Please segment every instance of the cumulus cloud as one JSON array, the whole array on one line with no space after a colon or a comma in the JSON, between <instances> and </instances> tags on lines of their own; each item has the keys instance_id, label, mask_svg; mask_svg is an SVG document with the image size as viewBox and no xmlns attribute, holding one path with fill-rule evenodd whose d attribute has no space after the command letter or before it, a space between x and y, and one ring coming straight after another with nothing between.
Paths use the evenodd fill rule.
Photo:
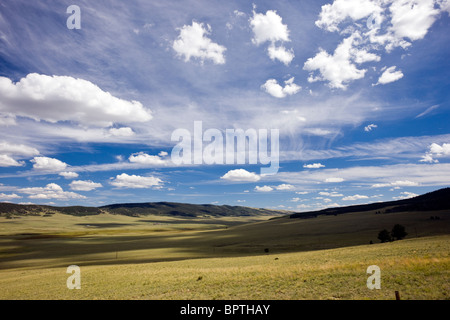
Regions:
<instances>
[{"instance_id":1,"label":"cumulus cloud","mask_svg":"<svg viewBox=\"0 0 450 320\"><path fill-rule=\"evenodd\" d=\"M378 125L372 124L370 124L364 128L364 131L369 132L373 129L378 127L376 126Z\"/></svg>"},{"instance_id":2,"label":"cumulus cloud","mask_svg":"<svg viewBox=\"0 0 450 320\"><path fill-rule=\"evenodd\" d=\"M396 72L396 66L391 66L393 67L386 68L382 74L379 78L377 83L376 84L376 85L381 84L385 84L397 81L402 78L403 78L404 75L403 75L402 71L398 70Z\"/></svg>"},{"instance_id":3,"label":"cumulus cloud","mask_svg":"<svg viewBox=\"0 0 450 320\"><path fill-rule=\"evenodd\" d=\"M53 123L60 121L72 121L87 125L107 127L116 122L122 123L145 122L152 119L151 112L143 107L139 101L128 101L115 97L89 81L68 76L48 76L35 73L31 73L15 84L8 78L0 77L0 112L4 112L33 119L37 121L43 120Z\"/></svg>"},{"instance_id":4,"label":"cumulus cloud","mask_svg":"<svg viewBox=\"0 0 450 320\"><path fill-rule=\"evenodd\" d=\"M245 182L255 182L260 180L260 176L252 172L250 172L244 169L236 169L228 171L225 175L224 175L220 178L222 179L230 181Z\"/></svg>"},{"instance_id":5,"label":"cumulus cloud","mask_svg":"<svg viewBox=\"0 0 450 320\"><path fill-rule=\"evenodd\" d=\"M429 151L423 156L421 160L418 160L421 162L436 163L440 161L434 157L443 157L450 156L450 143L443 143L442 146L436 143L432 143L429 147Z\"/></svg>"},{"instance_id":6,"label":"cumulus cloud","mask_svg":"<svg viewBox=\"0 0 450 320\"><path fill-rule=\"evenodd\" d=\"M290 190L294 189L294 186L289 184L283 184L273 187L277 190L283 191L286 190Z\"/></svg>"},{"instance_id":7,"label":"cumulus cloud","mask_svg":"<svg viewBox=\"0 0 450 320\"><path fill-rule=\"evenodd\" d=\"M211 32L211 28L208 23L205 28L204 24L193 21L191 25L185 25L179 29L180 33L177 39L173 43L172 47L176 52L179 57L184 56L185 62L187 62L192 58L198 58L203 63L206 59L211 60L216 64L225 64L224 52L227 50L224 46L214 43L211 39L207 37Z\"/></svg>"},{"instance_id":8,"label":"cumulus cloud","mask_svg":"<svg viewBox=\"0 0 450 320\"><path fill-rule=\"evenodd\" d=\"M366 70L357 68L355 64L359 64L371 61L381 61L381 56L369 51L383 51L390 52L397 47L405 49L410 46L413 42L424 38L432 25L436 20L441 12L448 11L448 0L389 0L385 1L375 0L335 0L331 3L323 5L316 23L318 27L330 32L338 32L342 35L358 33L358 42L349 43L349 38L345 39L336 49L333 56L321 49L315 57L308 59L304 69L311 71L319 70L320 76L310 76L309 81L328 81L331 88L338 88L345 89L349 82L363 78ZM389 68L380 78L377 84L384 84L399 80L403 75L401 71L395 71Z\"/></svg>"},{"instance_id":9,"label":"cumulus cloud","mask_svg":"<svg viewBox=\"0 0 450 320\"><path fill-rule=\"evenodd\" d=\"M265 14L253 12L253 16L250 20L250 25L254 34L252 41L257 45L259 45L268 41L270 42L283 41L290 41L289 36L289 31L287 25L283 24L282 19L274 10L268 10Z\"/></svg>"},{"instance_id":10,"label":"cumulus cloud","mask_svg":"<svg viewBox=\"0 0 450 320\"><path fill-rule=\"evenodd\" d=\"M293 51L292 49L288 50L283 46L278 46L278 47L272 44L268 48L268 54L272 61L273 60L278 60L283 63L287 66L289 65L295 56Z\"/></svg>"},{"instance_id":11,"label":"cumulus cloud","mask_svg":"<svg viewBox=\"0 0 450 320\"><path fill-rule=\"evenodd\" d=\"M298 84L293 83L294 79L294 77L293 77L286 81L285 82L285 86L283 87L280 85L278 83L275 79L271 79L267 80L265 84L261 86L261 88L271 95L277 98L283 98L287 96L287 95L291 95L295 94L301 90L301 86L296 85Z\"/></svg>"},{"instance_id":12,"label":"cumulus cloud","mask_svg":"<svg viewBox=\"0 0 450 320\"><path fill-rule=\"evenodd\" d=\"M8 194L0 193L0 200L7 200L7 201L9 200L22 198L22 197L18 195L13 193L14 194Z\"/></svg>"},{"instance_id":13,"label":"cumulus cloud","mask_svg":"<svg viewBox=\"0 0 450 320\"><path fill-rule=\"evenodd\" d=\"M39 154L39 151L37 149L21 144L14 144L3 140L0 144L0 167L21 166L25 165L23 161L18 161L14 158L15 156L22 157L34 156Z\"/></svg>"},{"instance_id":14,"label":"cumulus cloud","mask_svg":"<svg viewBox=\"0 0 450 320\"><path fill-rule=\"evenodd\" d=\"M289 34L290 32L287 25L283 24L282 19L274 10L268 10L266 14L253 12L253 16L249 20L254 36L252 40L253 43L258 46L269 41L268 54L271 60L278 60L286 65L289 65L295 56L292 49L288 50L282 45L277 46L275 42L290 42Z\"/></svg>"},{"instance_id":15,"label":"cumulus cloud","mask_svg":"<svg viewBox=\"0 0 450 320\"><path fill-rule=\"evenodd\" d=\"M131 128L127 127L122 127L120 128L112 128L108 131L110 135L118 137L127 137L134 136L135 134L135 133Z\"/></svg>"},{"instance_id":16,"label":"cumulus cloud","mask_svg":"<svg viewBox=\"0 0 450 320\"><path fill-rule=\"evenodd\" d=\"M60 172L59 175L65 177L63 178L70 179L76 178L80 175L78 173L74 172L69 172L63 171L65 172Z\"/></svg>"},{"instance_id":17,"label":"cumulus cloud","mask_svg":"<svg viewBox=\"0 0 450 320\"><path fill-rule=\"evenodd\" d=\"M261 187L260 186L256 186L254 190L258 192L269 192L275 190L271 187L266 185Z\"/></svg>"},{"instance_id":18,"label":"cumulus cloud","mask_svg":"<svg viewBox=\"0 0 450 320\"><path fill-rule=\"evenodd\" d=\"M353 201L363 199L368 199L369 197L365 195L363 195L355 194L357 195L349 196L342 198L342 200L347 201Z\"/></svg>"},{"instance_id":19,"label":"cumulus cloud","mask_svg":"<svg viewBox=\"0 0 450 320\"><path fill-rule=\"evenodd\" d=\"M356 64L359 64L370 61L378 61L379 57L373 54L369 54L365 49L356 48L361 40L361 36L357 31L350 36L344 39L337 47L332 55L322 49L312 58L307 59L303 68L305 70L310 71L309 82L324 81L328 81L331 88L346 89L349 82L363 78L367 70L365 69L358 69ZM316 72L320 73L317 75L313 74Z\"/></svg>"},{"instance_id":20,"label":"cumulus cloud","mask_svg":"<svg viewBox=\"0 0 450 320\"><path fill-rule=\"evenodd\" d=\"M8 155L4 155L0 154L0 167L4 167L19 166L23 166L24 164L23 162L19 162L14 159Z\"/></svg>"},{"instance_id":21,"label":"cumulus cloud","mask_svg":"<svg viewBox=\"0 0 450 320\"><path fill-rule=\"evenodd\" d=\"M318 193L323 196L336 197L340 197L344 195L336 192L328 192L322 191L324 192L320 192Z\"/></svg>"},{"instance_id":22,"label":"cumulus cloud","mask_svg":"<svg viewBox=\"0 0 450 320\"><path fill-rule=\"evenodd\" d=\"M304 163L303 168L315 169L320 168L322 168L326 166L320 163L314 163L312 164L305 164Z\"/></svg>"},{"instance_id":23,"label":"cumulus cloud","mask_svg":"<svg viewBox=\"0 0 450 320\"><path fill-rule=\"evenodd\" d=\"M392 30L396 37L401 38L407 38L413 41L421 39L426 35L429 29L436 19L439 12L439 10L435 8L435 0L423 0L419 1L411 0L399 0L397 1L393 1L389 9L392 15L391 21L392 25Z\"/></svg>"},{"instance_id":24,"label":"cumulus cloud","mask_svg":"<svg viewBox=\"0 0 450 320\"><path fill-rule=\"evenodd\" d=\"M112 185L116 187L123 188L148 188L160 186L162 182L162 180L156 177L152 176L147 176L149 177L134 175L129 175L125 173L116 176L110 183Z\"/></svg>"},{"instance_id":25,"label":"cumulus cloud","mask_svg":"<svg viewBox=\"0 0 450 320\"><path fill-rule=\"evenodd\" d=\"M128 160L133 163L137 163L147 165L157 165L155 166L163 165L167 164L167 160L162 159L160 156L156 155L149 155L143 152L142 152L131 155Z\"/></svg>"},{"instance_id":26,"label":"cumulus cloud","mask_svg":"<svg viewBox=\"0 0 450 320\"><path fill-rule=\"evenodd\" d=\"M359 20L363 18L368 17L372 14L377 12L381 12L381 7L375 1L369 0L336 0L331 4L327 4L322 6L319 18L315 23L317 26L330 32L339 31L339 24L349 18L353 20Z\"/></svg>"},{"instance_id":27,"label":"cumulus cloud","mask_svg":"<svg viewBox=\"0 0 450 320\"><path fill-rule=\"evenodd\" d=\"M21 193L28 194L30 199L57 199L61 200L76 199L82 199L87 198L76 193L64 191L59 185L54 183L50 183L43 187L37 187L23 188L16 190Z\"/></svg>"},{"instance_id":28,"label":"cumulus cloud","mask_svg":"<svg viewBox=\"0 0 450 320\"><path fill-rule=\"evenodd\" d=\"M0 154L14 155L23 156L31 156L38 155L39 151L35 148L31 147L21 144L11 143L5 141L1 141L3 142L0 142Z\"/></svg>"},{"instance_id":29,"label":"cumulus cloud","mask_svg":"<svg viewBox=\"0 0 450 320\"><path fill-rule=\"evenodd\" d=\"M33 169L41 171L45 171L54 172L63 171L67 168L67 164L59 160L54 158L44 157L35 157L29 161L33 163Z\"/></svg>"},{"instance_id":30,"label":"cumulus cloud","mask_svg":"<svg viewBox=\"0 0 450 320\"><path fill-rule=\"evenodd\" d=\"M394 200L401 200L406 199L413 198L419 195L411 192L401 192L401 195L396 197L393 197Z\"/></svg>"},{"instance_id":31,"label":"cumulus cloud","mask_svg":"<svg viewBox=\"0 0 450 320\"><path fill-rule=\"evenodd\" d=\"M429 148L430 149L430 153L439 156L446 156L450 155L450 143L443 143L441 147L439 144L433 143L432 143Z\"/></svg>"},{"instance_id":32,"label":"cumulus cloud","mask_svg":"<svg viewBox=\"0 0 450 320\"><path fill-rule=\"evenodd\" d=\"M373 188L392 187L407 187L416 186L420 185L416 182L407 180L397 180L397 181L386 183L380 183L372 185Z\"/></svg>"},{"instance_id":33,"label":"cumulus cloud","mask_svg":"<svg viewBox=\"0 0 450 320\"><path fill-rule=\"evenodd\" d=\"M102 184L93 182L91 181L75 180L70 183L70 188L75 191L89 191L93 190L97 188L103 187Z\"/></svg>"}]
</instances>

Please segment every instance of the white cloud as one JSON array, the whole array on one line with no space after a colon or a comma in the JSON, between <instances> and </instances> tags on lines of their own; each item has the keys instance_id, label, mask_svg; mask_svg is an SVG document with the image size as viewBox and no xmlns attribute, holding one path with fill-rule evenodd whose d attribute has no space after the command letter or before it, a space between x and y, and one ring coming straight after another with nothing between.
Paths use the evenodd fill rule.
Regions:
<instances>
[{"instance_id":1,"label":"white cloud","mask_svg":"<svg viewBox=\"0 0 450 320\"><path fill-rule=\"evenodd\" d=\"M379 78L377 84L385 84L397 81L402 78L403 78L403 74L402 71L398 70L396 72L396 66L393 66L386 69L385 70Z\"/></svg>"},{"instance_id":2,"label":"white cloud","mask_svg":"<svg viewBox=\"0 0 450 320\"><path fill-rule=\"evenodd\" d=\"M0 167L23 166L25 162L15 160L12 156L17 156L21 157L26 156L31 156L38 155L39 151L35 148L31 147L21 144L15 144L4 141L0 142Z\"/></svg>"},{"instance_id":3,"label":"white cloud","mask_svg":"<svg viewBox=\"0 0 450 320\"><path fill-rule=\"evenodd\" d=\"M82 199L87 198L76 193L64 191L60 186L54 183L50 183L43 187L38 187L22 188L17 190L18 192L28 194L30 199L57 199L61 200L74 199Z\"/></svg>"},{"instance_id":4,"label":"white cloud","mask_svg":"<svg viewBox=\"0 0 450 320\"><path fill-rule=\"evenodd\" d=\"M349 82L363 78L367 70L363 69L358 69L355 64L361 61L361 52L354 47L358 42L360 38L359 33L353 33L351 36L343 40L334 51L333 55L331 55L321 48L314 58L308 58L304 65L303 70L312 71L308 79L309 82L324 81L328 81L331 88L346 89ZM314 76L314 71L318 71L320 75Z\"/></svg>"},{"instance_id":5,"label":"white cloud","mask_svg":"<svg viewBox=\"0 0 450 320\"><path fill-rule=\"evenodd\" d=\"M243 169L234 169L236 170L231 170L221 177L221 179L222 179L230 181L249 182L255 182L260 180L260 176L252 172L248 172L247 170Z\"/></svg>"},{"instance_id":6,"label":"white cloud","mask_svg":"<svg viewBox=\"0 0 450 320\"><path fill-rule=\"evenodd\" d=\"M344 195L336 192L319 192L320 195L332 197L340 197Z\"/></svg>"},{"instance_id":7,"label":"white cloud","mask_svg":"<svg viewBox=\"0 0 450 320\"><path fill-rule=\"evenodd\" d=\"M9 200L22 198L22 197L16 194L8 194L0 193L0 200Z\"/></svg>"},{"instance_id":8,"label":"white cloud","mask_svg":"<svg viewBox=\"0 0 450 320\"><path fill-rule=\"evenodd\" d=\"M127 127L122 127L120 128L113 128L109 129L109 134L113 135L111 136L122 137L127 137L134 136L135 134L135 133L131 128Z\"/></svg>"},{"instance_id":9,"label":"white cloud","mask_svg":"<svg viewBox=\"0 0 450 320\"><path fill-rule=\"evenodd\" d=\"M450 156L450 143L443 143L441 147L438 143L433 143L429 146L429 150L424 156L423 155L421 160L418 161L422 162L435 163L439 162L439 160L433 158L436 157L443 157Z\"/></svg>"},{"instance_id":10,"label":"white cloud","mask_svg":"<svg viewBox=\"0 0 450 320\"><path fill-rule=\"evenodd\" d=\"M67 168L67 164L59 160L54 158L44 157L35 157L29 161L33 163L33 169L37 170L44 171L54 172L63 171Z\"/></svg>"},{"instance_id":11,"label":"white cloud","mask_svg":"<svg viewBox=\"0 0 450 320\"><path fill-rule=\"evenodd\" d=\"M419 195L411 192L401 192L401 195L397 197L393 197L394 200L400 200L412 198L417 196Z\"/></svg>"},{"instance_id":12,"label":"white cloud","mask_svg":"<svg viewBox=\"0 0 450 320\"><path fill-rule=\"evenodd\" d=\"M8 78L0 77L0 112L5 112L20 116L31 118L37 121L44 120L53 123L60 121L74 121L82 124L106 127L116 123L146 122L152 119L150 111L144 108L140 102L123 100L113 96L108 92L103 91L97 86L89 81L68 76L51 76L31 73L15 84Z\"/></svg>"},{"instance_id":13,"label":"white cloud","mask_svg":"<svg viewBox=\"0 0 450 320\"><path fill-rule=\"evenodd\" d=\"M268 54L272 61L273 60L278 60L283 63L287 66L289 65L295 56L292 49L288 50L283 46L279 46L277 47L273 44L268 47Z\"/></svg>"},{"instance_id":14,"label":"white cloud","mask_svg":"<svg viewBox=\"0 0 450 320\"><path fill-rule=\"evenodd\" d=\"M398 180L393 182L387 183L380 183L372 185L373 188L392 187L406 187L417 186L420 184L418 183L413 181L405 180Z\"/></svg>"},{"instance_id":15,"label":"white cloud","mask_svg":"<svg viewBox=\"0 0 450 320\"><path fill-rule=\"evenodd\" d=\"M428 114L434 110L438 108L439 108L440 105L434 105L428 108L423 112L416 116L415 118L419 118L424 116Z\"/></svg>"},{"instance_id":16,"label":"white cloud","mask_svg":"<svg viewBox=\"0 0 450 320\"><path fill-rule=\"evenodd\" d=\"M326 178L325 181L327 183L339 183L344 181L344 179L343 178L331 177L330 178Z\"/></svg>"},{"instance_id":17,"label":"white cloud","mask_svg":"<svg viewBox=\"0 0 450 320\"><path fill-rule=\"evenodd\" d=\"M70 183L70 188L75 191L89 191L93 190L97 188L103 187L102 184L93 182L91 181L75 180Z\"/></svg>"},{"instance_id":18,"label":"white cloud","mask_svg":"<svg viewBox=\"0 0 450 320\"><path fill-rule=\"evenodd\" d=\"M429 148L431 153L438 156L449 156L450 154L450 143L445 143L441 146L435 143L432 143Z\"/></svg>"},{"instance_id":19,"label":"white cloud","mask_svg":"<svg viewBox=\"0 0 450 320\"><path fill-rule=\"evenodd\" d=\"M369 125L364 128L364 129L366 132L370 132L373 128L377 128L377 125L373 124L369 124Z\"/></svg>"},{"instance_id":20,"label":"white cloud","mask_svg":"<svg viewBox=\"0 0 450 320\"><path fill-rule=\"evenodd\" d=\"M272 187L268 186L264 185L266 186L259 187L261 186L257 186L255 187L255 191L260 192L269 192L275 190Z\"/></svg>"},{"instance_id":21,"label":"white cloud","mask_svg":"<svg viewBox=\"0 0 450 320\"><path fill-rule=\"evenodd\" d=\"M392 31L397 38L407 38L413 41L421 39L427 34L428 30L434 22L439 12L439 10L435 8L435 0L423 0L419 1L413 0L398 0L393 2L389 9L392 15L391 21L392 25Z\"/></svg>"},{"instance_id":22,"label":"white cloud","mask_svg":"<svg viewBox=\"0 0 450 320\"><path fill-rule=\"evenodd\" d=\"M14 143L14 144L4 141L3 141L1 142L0 143L0 154L12 155L25 156L31 156L38 155L39 151L35 148L27 146L22 144L18 144Z\"/></svg>"},{"instance_id":23,"label":"white cloud","mask_svg":"<svg viewBox=\"0 0 450 320\"><path fill-rule=\"evenodd\" d=\"M133 163L137 163L147 165L163 165L167 164L167 161L156 155L149 155L145 153L142 152L131 155L128 160Z\"/></svg>"},{"instance_id":24,"label":"white cloud","mask_svg":"<svg viewBox=\"0 0 450 320\"><path fill-rule=\"evenodd\" d=\"M319 18L315 23L318 27L331 32L335 31L339 31L338 25L343 21L349 18L353 20L359 20L369 16L374 13L380 12L382 10L376 1L368 0L336 0L331 4L327 4L322 6Z\"/></svg>"},{"instance_id":25,"label":"white cloud","mask_svg":"<svg viewBox=\"0 0 450 320\"><path fill-rule=\"evenodd\" d=\"M294 186L289 184L283 184L273 187L277 190L281 190L279 191L286 190L290 190L294 189Z\"/></svg>"},{"instance_id":26,"label":"white cloud","mask_svg":"<svg viewBox=\"0 0 450 320\"><path fill-rule=\"evenodd\" d=\"M271 60L278 60L287 66L289 65L295 56L292 49L287 49L282 45L276 45L276 42L290 42L289 35L290 32L287 25L283 24L282 19L274 10L268 10L265 14L253 12L253 16L249 20L254 36L252 40L253 43L258 46L269 41L270 44L267 50L269 56Z\"/></svg>"},{"instance_id":27,"label":"white cloud","mask_svg":"<svg viewBox=\"0 0 450 320\"><path fill-rule=\"evenodd\" d=\"M253 12L253 16L250 20L250 25L252 29L255 37L251 40L257 45L259 45L268 41L272 43L278 41L290 41L289 36L289 31L287 25L283 24L282 19L274 10L268 10L265 14Z\"/></svg>"},{"instance_id":28,"label":"white cloud","mask_svg":"<svg viewBox=\"0 0 450 320\"><path fill-rule=\"evenodd\" d=\"M297 189L304 188L317 188L317 185L323 183L327 177L339 177L343 179L348 183L357 183L361 185L376 187L388 187L392 188L398 186L448 186L449 182L450 163L422 164L401 163L394 165L368 166L358 166L335 169L327 169L306 171L290 172L279 172L276 177L278 181L294 185Z\"/></svg>"},{"instance_id":29,"label":"white cloud","mask_svg":"<svg viewBox=\"0 0 450 320\"><path fill-rule=\"evenodd\" d=\"M368 199L369 197L365 195L363 195L355 194L357 195L349 196L342 198L342 200L347 201L353 201L363 199Z\"/></svg>"},{"instance_id":30,"label":"white cloud","mask_svg":"<svg viewBox=\"0 0 450 320\"><path fill-rule=\"evenodd\" d=\"M147 177L135 175L129 175L125 173L116 176L116 178L109 183L115 187L124 188L148 188L158 186L162 183L161 179L151 176Z\"/></svg>"},{"instance_id":31,"label":"white cloud","mask_svg":"<svg viewBox=\"0 0 450 320\"><path fill-rule=\"evenodd\" d=\"M294 193L304 195L310 193L306 191L299 191Z\"/></svg>"},{"instance_id":32,"label":"white cloud","mask_svg":"<svg viewBox=\"0 0 450 320\"><path fill-rule=\"evenodd\" d=\"M224 64L225 62L224 51L226 51L225 47L213 42L207 37L211 32L211 27L207 24L205 28L203 23L192 21L192 25L185 25L180 29L180 33L177 39L173 43L173 49L176 51L178 56L184 56L186 63L192 58L198 58L202 63L207 59L211 60L216 64Z\"/></svg>"},{"instance_id":33,"label":"white cloud","mask_svg":"<svg viewBox=\"0 0 450 320\"><path fill-rule=\"evenodd\" d=\"M337 48L333 56L322 50L313 58L308 59L305 69L311 71L320 70L320 76L310 76L309 81L329 81L330 88L338 88L345 89L348 82L359 79L364 77L365 70L358 70L354 63L360 63L372 61L380 61L382 57L367 50L384 50L390 52L397 47L405 49L412 45L413 41L423 39L438 16L440 12L448 11L448 0L386 0L335 0L330 4L323 5L316 23L318 27L331 32L338 32L342 35L351 33L360 35L358 42L359 48L355 48L355 43L345 45L346 38ZM378 84L384 84L399 80L403 75L401 71L390 70L379 79ZM338 50L344 51L339 54ZM345 56L350 53L351 57Z\"/></svg>"},{"instance_id":34,"label":"white cloud","mask_svg":"<svg viewBox=\"0 0 450 320\"><path fill-rule=\"evenodd\" d=\"M419 162L432 163L436 163L440 162L436 159L434 159L432 154L428 153L423 156L422 157L420 161L419 159Z\"/></svg>"},{"instance_id":35,"label":"white cloud","mask_svg":"<svg viewBox=\"0 0 450 320\"><path fill-rule=\"evenodd\" d=\"M0 154L0 167L4 167L19 166L23 166L24 164L23 162L19 162L7 155Z\"/></svg>"},{"instance_id":36,"label":"white cloud","mask_svg":"<svg viewBox=\"0 0 450 320\"><path fill-rule=\"evenodd\" d=\"M63 178L70 179L76 178L80 175L78 173L74 172L69 172L63 171L65 172L60 172L59 175L65 177Z\"/></svg>"},{"instance_id":37,"label":"white cloud","mask_svg":"<svg viewBox=\"0 0 450 320\"><path fill-rule=\"evenodd\" d=\"M326 166L320 163L314 163L312 164L305 164L304 163L303 168L315 169L320 168L322 168Z\"/></svg>"},{"instance_id":38,"label":"white cloud","mask_svg":"<svg viewBox=\"0 0 450 320\"><path fill-rule=\"evenodd\" d=\"M294 79L293 77L286 81L285 82L285 86L283 87L280 85L278 83L275 79L271 79L267 80L265 84L261 86L261 88L271 95L277 98L283 98L287 96L287 95L291 95L295 94L301 90L301 87L294 83L293 84Z\"/></svg>"}]
</instances>

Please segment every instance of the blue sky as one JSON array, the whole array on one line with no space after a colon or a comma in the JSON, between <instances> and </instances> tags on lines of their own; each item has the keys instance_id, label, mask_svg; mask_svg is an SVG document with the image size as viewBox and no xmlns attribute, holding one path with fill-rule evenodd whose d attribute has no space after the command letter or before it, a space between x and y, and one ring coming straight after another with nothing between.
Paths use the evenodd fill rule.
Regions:
<instances>
[{"instance_id":1,"label":"blue sky","mask_svg":"<svg viewBox=\"0 0 450 320\"><path fill-rule=\"evenodd\" d=\"M31 1L7 0L0 3L0 201L62 205L101 205L111 203L161 201L239 205L300 211L405 198L449 186L450 178L449 28L450 1L443 0L215 1ZM194 135L194 124L200 120L204 131L212 129L225 134L226 130L277 130L279 134L279 170L274 174L261 174L264 163L174 163L172 153L177 143L171 135L182 128ZM80 22L80 28L68 28L74 22ZM72 5L78 6L79 12L66 9Z\"/></svg>"}]
</instances>

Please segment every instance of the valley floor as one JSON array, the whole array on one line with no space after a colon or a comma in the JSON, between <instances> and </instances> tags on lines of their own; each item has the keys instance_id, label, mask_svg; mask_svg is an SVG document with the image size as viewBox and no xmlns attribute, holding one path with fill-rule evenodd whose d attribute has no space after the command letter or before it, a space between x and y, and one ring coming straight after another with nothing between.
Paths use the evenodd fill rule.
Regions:
<instances>
[{"instance_id":1,"label":"valley floor","mask_svg":"<svg viewBox=\"0 0 450 320\"><path fill-rule=\"evenodd\" d=\"M311 219L267 218L250 221L243 219L195 221L148 217L99 216L89 217L56 216L52 217L25 217L0 221L0 299L148 299L155 300L188 299L278 299L283 300L308 299L395 299L395 291L399 291L402 299L450 299L450 256L449 213L440 212L441 220L431 222L429 213L398 213L387 215L378 215L369 212L336 216L327 216ZM390 228L396 222L405 224L409 235L403 240L380 244L376 238L379 228ZM377 265L381 271L381 289L367 289L367 267ZM68 289L67 280L70 275L67 271L69 265L80 266L81 289Z\"/></svg>"}]
</instances>

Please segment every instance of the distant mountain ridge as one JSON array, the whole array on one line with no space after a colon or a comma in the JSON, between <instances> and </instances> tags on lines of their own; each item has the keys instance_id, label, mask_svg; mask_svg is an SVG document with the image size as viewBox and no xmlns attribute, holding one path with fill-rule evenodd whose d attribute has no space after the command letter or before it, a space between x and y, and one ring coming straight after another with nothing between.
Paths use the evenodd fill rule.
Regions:
<instances>
[{"instance_id":1,"label":"distant mountain ridge","mask_svg":"<svg viewBox=\"0 0 450 320\"><path fill-rule=\"evenodd\" d=\"M442 189L407 199L392 201L350 206L344 207L329 208L317 211L304 212L300 212L290 215L291 218L306 218L315 217L319 215L336 215L345 213L358 212L377 210L381 213L403 212L408 211L427 211L450 210L450 187Z\"/></svg>"},{"instance_id":2,"label":"distant mountain ridge","mask_svg":"<svg viewBox=\"0 0 450 320\"><path fill-rule=\"evenodd\" d=\"M400 200L342 207L329 208L317 211L303 212L299 212L293 213L288 211L225 205L197 204L166 202L126 203L113 204L97 207L72 206L62 207L43 205L26 204L0 203L0 216L25 215L36 215L60 213L78 216L95 215L106 213L131 216L152 215L156 215L186 218L209 217L224 217L228 216L232 217L266 215L283 215L292 218L309 218L316 217L320 215L335 215L354 212L361 212L374 210L380 213L402 212L409 211L425 211L450 210L450 188L445 188L412 198Z\"/></svg>"},{"instance_id":3,"label":"distant mountain ridge","mask_svg":"<svg viewBox=\"0 0 450 320\"><path fill-rule=\"evenodd\" d=\"M202 217L222 217L227 216L236 217L240 216L275 215L287 215L285 211L274 210L237 206L221 205L199 204L191 204L167 202L153 202L151 203L136 203L114 204L98 207L70 206L66 207L62 207L43 205L25 204L25 205L9 203L0 203L0 215L35 215L60 213L78 216L95 215L106 213L131 216L150 215L155 215L181 217L189 218Z\"/></svg>"},{"instance_id":4,"label":"distant mountain ridge","mask_svg":"<svg viewBox=\"0 0 450 320\"><path fill-rule=\"evenodd\" d=\"M114 214L131 215L146 215L150 214L159 215L164 215L184 217L215 216L243 216L266 215L286 214L286 212L266 209L253 208L240 206L221 205L201 204L173 203L175 202L155 202L151 203L139 203L115 204L99 207L101 209Z\"/></svg>"}]
</instances>

